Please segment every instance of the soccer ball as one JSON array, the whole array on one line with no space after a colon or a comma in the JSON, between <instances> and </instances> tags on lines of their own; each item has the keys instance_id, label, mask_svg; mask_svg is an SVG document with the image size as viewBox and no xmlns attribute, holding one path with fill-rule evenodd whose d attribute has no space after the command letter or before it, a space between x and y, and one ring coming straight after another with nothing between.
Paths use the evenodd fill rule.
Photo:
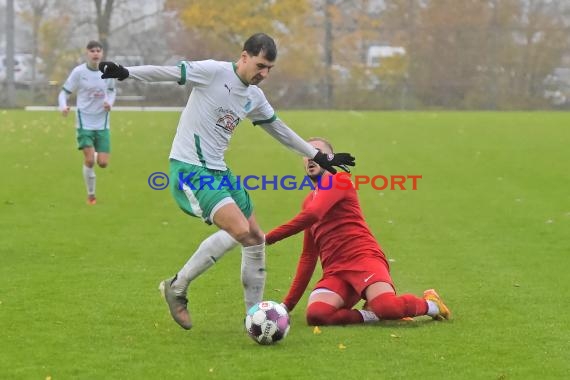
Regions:
<instances>
[{"instance_id":1,"label":"soccer ball","mask_svg":"<svg viewBox=\"0 0 570 380\"><path fill-rule=\"evenodd\" d=\"M262 345L269 345L278 342L286 337L290 328L290 320L286 309L279 304L273 301L262 301L249 309L246 315L245 322L245 328L248 334L253 340Z\"/></svg>"}]
</instances>

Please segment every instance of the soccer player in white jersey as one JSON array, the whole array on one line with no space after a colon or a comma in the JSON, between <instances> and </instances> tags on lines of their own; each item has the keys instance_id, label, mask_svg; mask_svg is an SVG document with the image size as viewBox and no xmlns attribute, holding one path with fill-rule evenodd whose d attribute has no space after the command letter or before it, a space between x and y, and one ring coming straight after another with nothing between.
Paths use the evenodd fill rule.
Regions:
<instances>
[{"instance_id":1,"label":"soccer player in white jersey","mask_svg":"<svg viewBox=\"0 0 570 380\"><path fill-rule=\"evenodd\" d=\"M174 320L185 329L191 329L192 323L187 307L187 292L190 283L220 259L227 252L240 243L242 253L241 273L246 309L262 300L265 283L265 246L264 235L255 218L252 203L246 190L237 185L235 177L225 163L224 156L232 136L241 121L248 118L286 146L303 156L310 158L335 173L334 165L348 171L347 165L354 166L354 157L347 153L324 155L296 134L278 118L261 89L257 85L267 77L276 60L277 49L272 38L262 32L251 36L245 43L239 59L235 62L224 62L212 60L196 61L184 61L176 66L148 66L124 67L112 62L101 62L100 69L103 73L102 78L132 78L151 82L172 81L181 84L191 83L193 87L186 106L182 112L170 154L171 191L180 208L189 215L200 218L208 224L215 224L220 230L204 240L188 261L175 276L161 282L160 286ZM213 187L201 186L200 179L205 177L214 178Z\"/></svg>"},{"instance_id":2,"label":"soccer player in white jersey","mask_svg":"<svg viewBox=\"0 0 570 380\"><path fill-rule=\"evenodd\" d=\"M108 165L110 150L110 126L109 113L115 100L115 79L101 79L98 67L103 55L103 47L98 41L90 41L86 47L86 62L74 68L62 87L58 97L59 109L64 117L68 115L70 108L67 103L68 97L75 91L77 95L76 106L76 122L78 149L82 150L84 155L83 174L88 196L87 203L92 205L96 204L95 188L96 178L94 167L96 155L99 167L104 168Z\"/></svg>"}]
</instances>

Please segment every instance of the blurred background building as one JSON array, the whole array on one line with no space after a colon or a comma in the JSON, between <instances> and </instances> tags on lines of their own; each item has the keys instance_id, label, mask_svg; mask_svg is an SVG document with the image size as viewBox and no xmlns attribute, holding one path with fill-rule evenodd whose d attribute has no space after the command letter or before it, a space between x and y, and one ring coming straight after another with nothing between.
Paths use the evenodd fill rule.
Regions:
<instances>
[{"instance_id":1,"label":"blurred background building","mask_svg":"<svg viewBox=\"0 0 570 380\"><path fill-rule=\"evenodd\" d=\"M83 60L85 44L91 39L99 39L107 48L107 58L125 65L156 64L173 64L182 59L196 60L205 59L235 60L239 55L244 39L254 32L264 31L276 38L279 50L278 61L270 79L261 84L272 103L279 108L328 109L456 109L461 110L570 109L570 0L306 0L192 0L0 0L0 107L34 105L55 105L58 91L72 68ZM184 104L190 89L174 84L148 84L132 81L120 82L118 104L180 106Z\"/></svg>"}]
</instances>

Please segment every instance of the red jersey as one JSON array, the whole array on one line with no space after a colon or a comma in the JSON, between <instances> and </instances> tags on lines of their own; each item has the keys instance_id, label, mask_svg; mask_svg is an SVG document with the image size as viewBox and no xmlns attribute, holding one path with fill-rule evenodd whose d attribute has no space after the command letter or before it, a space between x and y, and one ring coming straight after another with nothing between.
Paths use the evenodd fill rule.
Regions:
<instances>
[{"instance_id":1,"label":"red jersey","mask_svg":"<svg viewBox=\"0 0 570 380\"><path fill-rule=\"evenodd\" d=\"M305 234L302 253L296 275L287 299L295 298L294 305L300 298L310 280L318 257L320 257L323 270L323 277L339 271L354 270L364 270L364 260L372 258L380 259L388 265L387 261L378 243L364 220L355 188L348 176L338 173L333 176L327 173L321 179L321 185L307 195L303 203L302 211L290 221L270 231L266 236L266 244L271 244L304 230ZM295 306L285 302L288 307Z\"/></svg>"}]
</instances>

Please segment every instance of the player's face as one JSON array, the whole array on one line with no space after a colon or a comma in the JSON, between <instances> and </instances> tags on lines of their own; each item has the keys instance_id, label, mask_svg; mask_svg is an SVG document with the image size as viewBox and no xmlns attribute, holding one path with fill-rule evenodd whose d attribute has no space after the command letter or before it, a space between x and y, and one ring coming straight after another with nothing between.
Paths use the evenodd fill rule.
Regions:
<instances>
[{"instance_id":1,"label":"player's face","mask_svg":"<svg viewBox=\"0 0 570 380\"><path fill-rule=\"evenodd\" d=\"M264 57L263 52L256 56L250 56L245 50L242 54L241 59L243 64L242 79L248 83L253 85L257 85L261 82L268 77L270 71L274 65L273 62L268 60Z\"/></svg>"},{"instance_id":2,"label":"player's face","mask_svg":"<svg viewBox=\"0 0 570 380\"><path fill-rule=\"evenodd\" d=\"M101 48L97 47L90 49L87 50L87 60L90 66L93 67L97 67L102 58L103 52Z\"/></svg>"},{"instance_id":3,"label":"player's face","mask_svg":"<svg viewBox=\"0 0 570 380\"><path fill-rule=\"evenodd\" d=\"M315 181L326 172L326 171L311 159L307 158L303 158L305 170L308 176ZM322 153L328 154L333 153L326 144L320 141L311 141L309 143Z\"/></svg>"}]
</instances>

